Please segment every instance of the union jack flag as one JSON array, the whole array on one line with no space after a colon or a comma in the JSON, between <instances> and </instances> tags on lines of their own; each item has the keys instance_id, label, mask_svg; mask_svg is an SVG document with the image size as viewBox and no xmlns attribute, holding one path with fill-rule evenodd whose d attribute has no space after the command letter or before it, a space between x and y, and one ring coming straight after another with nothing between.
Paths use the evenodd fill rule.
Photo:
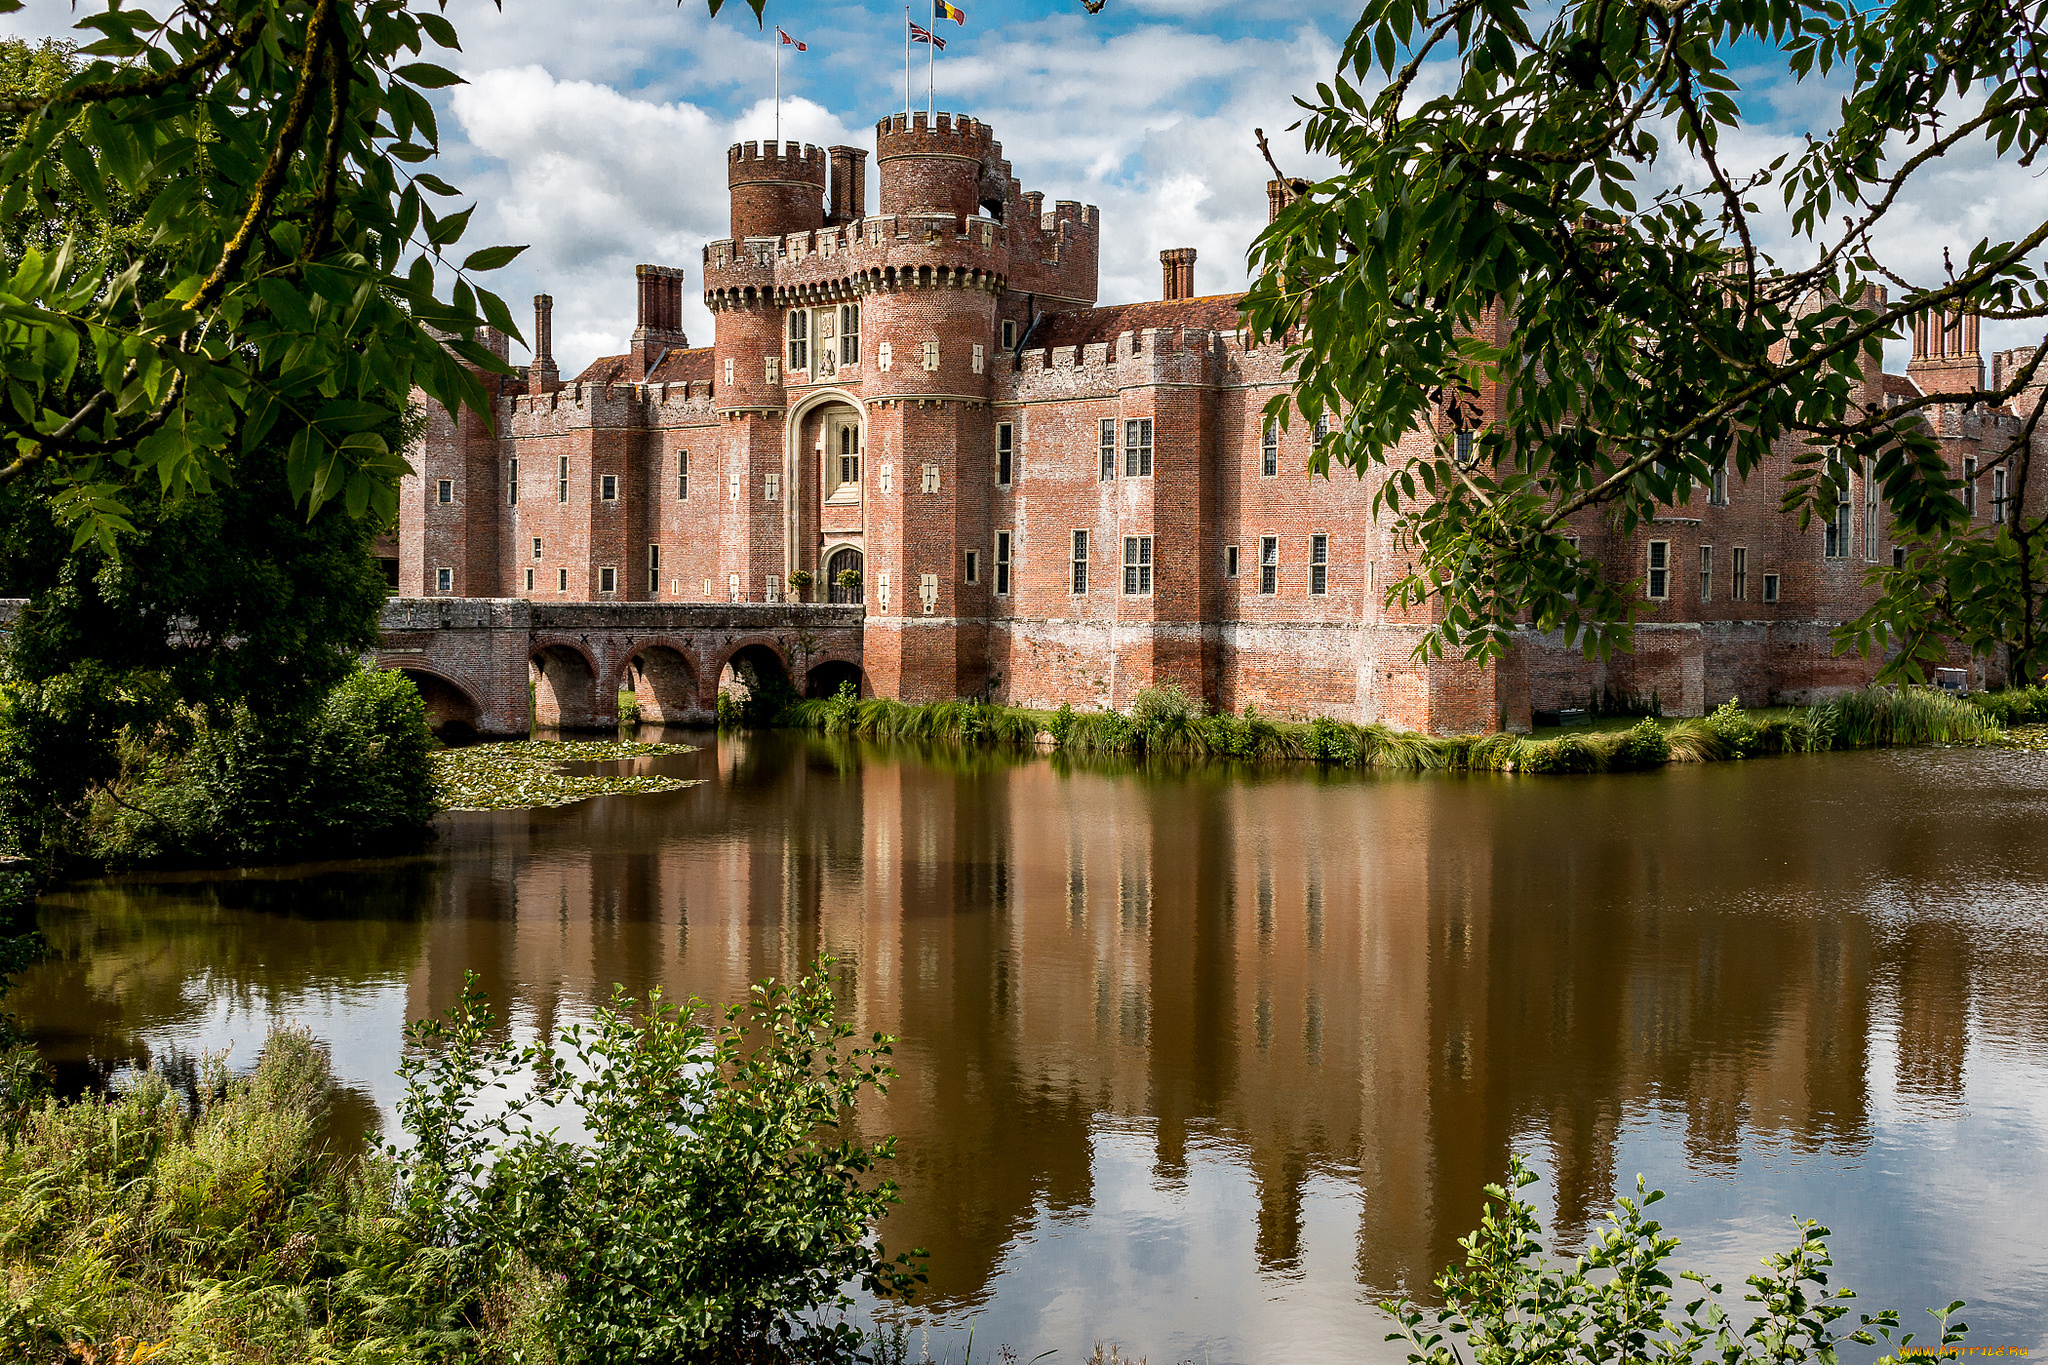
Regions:
<instances>
[{"instance_id":1,"label":"union jack flag","mask_svg":"<svg viewBox=\"0 0 2048 1365\"><path fill-rule=\"evenodd\" d=\"M944 50L946 43L944 39L918 25L913 21L910 25L911 41L918 43L925 43L933 45L937 50Z\"/></svg>"}]
</instances>

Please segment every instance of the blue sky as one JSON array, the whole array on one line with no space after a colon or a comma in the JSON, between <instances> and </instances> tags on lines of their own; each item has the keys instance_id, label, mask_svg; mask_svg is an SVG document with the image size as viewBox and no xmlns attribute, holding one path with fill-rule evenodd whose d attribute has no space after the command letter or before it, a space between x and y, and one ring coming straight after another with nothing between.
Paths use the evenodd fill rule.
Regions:
<instances>
[{"instance_id":1,"label":"blue sky","mask_svg":"<svg viewBox=\"0 0 2048 1365\"><path fill-rule=\"evenodd\" d=\"M711 19L700 0L542 0L449 0L465 50L447 59L470 83L441 94L444 164L436 169L478 201L468 241L532 244L495 282L522 319L535 291L554 294L557 359L567 373L623 346L633 323L632 265L644 261L685 267L686 329L698 345L710 341L710 319L699 303L701 247L727 230L723 154L731 141L771 137L771 39L777 25L809 44L809 52L782 51L783 138L871 146L874 120L903 106L903 4L769 0L765 34L741 0ZM969 0L967 25L938 24L949 45L936 66L937 106L989 121L1025 187L1102 207L1104 303L1157 297L1160 249L1193 245L1201 293L1242 288L1244 249L1265 220L1265 168L1251 131L1263 125L1289 169L1316 170L1282 131L1295 119L1292 98L1328 76L1357 7L1329 0L1117 0L1092 17L1077 0ZM2048 180L1983 154L1955 158L1909 197L1881 245L1902 268L1925 275L1938 268L1942 246L2011 235L2048 216ZM1759 165L1830 122L1835 91L1754 68L1740 71L1756 121L1723 144L1732 165ZM59 33L76 19L67 0L31 0L23 13L0 18L0 33ZM1987 347L2032 340L2016 326L1985 328ZM912 73L917 104L923 107L923 52ZM1667 164L1666 175L1698 177L1699 168Z\"/></svg>"}]
</instances>

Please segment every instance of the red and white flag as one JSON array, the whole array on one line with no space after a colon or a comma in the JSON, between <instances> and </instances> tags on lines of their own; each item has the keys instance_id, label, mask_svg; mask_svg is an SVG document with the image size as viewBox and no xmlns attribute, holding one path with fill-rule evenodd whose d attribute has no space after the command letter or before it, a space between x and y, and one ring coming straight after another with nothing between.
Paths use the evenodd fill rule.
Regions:
<instances>
[{"instance_id":1,"label":"red and white flag","mask_svg":"<svg viewBox=\"0 0 2048 1365\"><path fill-rule=\"evenodd\" d=\"M807 51L807 44L794 39L785 31L778 27L777 31L782 45L792 45L800 52Z\"/></svg>"}]
</instances>

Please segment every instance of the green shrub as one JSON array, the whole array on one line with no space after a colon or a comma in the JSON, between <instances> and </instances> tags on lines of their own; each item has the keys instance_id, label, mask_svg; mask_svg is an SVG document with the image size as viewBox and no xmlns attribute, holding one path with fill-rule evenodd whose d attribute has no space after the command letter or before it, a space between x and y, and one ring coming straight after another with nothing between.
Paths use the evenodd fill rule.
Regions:
<instances>
[{"instance_id":1,"label":"green shrub","mask_svg":"<svg viewBox=\"0 0 2048 1365\"><path fill-rule=\"evenodd\" d=\"M1046 729L1057 748L1064 748L1072 731L1075 713L1069 703L1063 701L1061 705L1048 721Z\"/></svg>"},{"instance_id":2,"label":"green shrub","mask_svg":"<svg viewBox=\"0 0 2048 1365\"><path fill-rule=\"evenodd\" d=\"M2000 728L1998 720L1981 708L1947 693L1923 688L1872 687L1850 692L1812 711L1815 731L1827 735L1830 748L1851 748L1911 744L1972 742L1995 738Z\"/></svg>"},{"instance_id":3,"label":"green shrub","mask_svg":"<svg viewBox=\"0 0 2048 1365\"><path fill-rule=\"evenodd\" d=\"M640 719L640 709L637 693L629 689L620 689L616 695L617 721L622 726L638 725Z\"/></svg>"},{"instance_id":4,"label":"green shrub","mask_svg":"<svg viewBox=\"0 0 2048 1365\"><path fill-rule=\"evenodd\" d=\"M1661 766L1671 761L1674 751L1664 728L1656 719L1646 718L1623 733L1608 759L1608 766L1615 770L1642 770Z\"/></svg>"},{"instance_id":5,"label":"green shrub","mask_svg":"<svg viewBox=\"0 0 2048 1365\"><path fill-rule=\"evenodd\" d=\"M395 671L361 670L347 677L309 718L289 723L262 720L244 706L218 717L195 716L191 742L164 755L135 745L124 781L95 804L91 836L94 855L113 866L235 865L350 856L404 846L422 839L437 809L428 756L433 744L424 705L411 681Z\"/></svg>"},{"instance_id":6,"label":"green shrub","mask_svg":"<svg viewBox=\"0 0 2048 1365\"><path fill-rule=\"evenodd\" d=\"M2048 724L2048 687L2036 685L1972 694L1968 702L2005 726Z\"/></svg>"},{"instance_id":7,"label":"green shrub","mask_svg":"<svg viewBox=\"0 0 2048 1365\"><path fill-rule=\"evenodd\" d=\"M1346 727L1327 716L1318 716L1308 727L1305 743L1307 757L1316 762L1350 767L1357 762L1359 755L1354 736Z\"/></svg>"},{"instance_id":8,"label":"green shrub","mask_svg":"<svg viewBox=\"0 0 2048 1365\"><path fill-rule=\"evenodd\" d=\"M1902 1358L1916 1336L1900 1332L1896 1310L1861 1316L1856 1331L1838 1331L1854 1292L1829 1286L1828 1230L1809 1219L1797 1222L1801 1240L1789 1251L1764 1257L1764 1271L1749 1277L1743 1303L1754 1306L1753 1314L1728 1314L1720 1303L1724 1286L1667 1264L1681 1244L1646 1214L1664 1196L1637 1177L1635 1197L1622 1196L1583 1254L1567 1264L1551 1261L1543 1254L1537 1210L1518 1193L1537 1178L1516 1154L1505 1185L1487 1185L1480 1226L1458 1243L1465 1256L1436 1279L1443 1306L1425 1309L1405 1299L1383 1305L1401 1326L1388 1340L1406 1341L1411 1365L1509 1365L1513 1362L1546 1362L1550 1365L1610 1365L1624 1361L1715 1362L1719 1365L1789 1365L1801 1361L1833 1362L1847 1343L1892 1346L1891 1358ZM1950 1321L1963 1305L1959 1301L1934 1314L1944 1349L1962 1341L1967 1328ZM1681 1280L1699 1288L1680 1305L1672 1292Z\"/></svg>"}]
</instances>

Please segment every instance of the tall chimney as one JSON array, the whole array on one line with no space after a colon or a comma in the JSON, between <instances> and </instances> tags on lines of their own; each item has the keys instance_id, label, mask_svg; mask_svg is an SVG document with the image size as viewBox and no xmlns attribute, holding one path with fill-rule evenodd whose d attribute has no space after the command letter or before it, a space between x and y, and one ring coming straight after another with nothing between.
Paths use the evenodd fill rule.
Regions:
<instances>
[{"instance_id":1,"label":"tall chimney","mask_svg":"<svg viewBox=\"0 0 2048 1365\"><path fill-rule=\"evenodd\" d=\"M1280 210L1290 202L1294 196L1290 192L1285 181L1278 179L1268 180L1269 223L1276 219Z\"/></svg>"},{"instance_id":2,"label":"tall chimney","mask_svg":"<svg viewBox=\"0 0 2048 1365\"><path fill-rule=\"evenodd\" d=\"M1982 386L1983 371L1980 350L1980 320L1976 315L1945 310L1931 310L1920 314L1914 322L1908 374L1925 394L1969 392Z\"/></svg>"},{"instance_id":3,"label":"tall chimney","mask_svg":"<svg viewBox=\"0 0 2048 1365\"><path fill-rule=\"evenodd\" d=\"M552 352L552 323L551 318L553 302L551 295L537 294L534 298L535 317L532 349L533 355L528 374L528 393L537 396L552 392L559 387L559 374Z\"/></svg>"},{"instance_id":4,"label":"tall chimney","mask_svg":"<svg viewBox=\"0 0 2048 1365\"><path fill-rule=\"evenodd\" d=\"M640 379L646 379L666 351L687 349L688 341L681 328L683 269L642 263L636 266L636 281L638 292L638 325L632 337L631 364Z\"/></svg>"},{"instance_id":5,"label":"tall chimney","mask_svg":"<svg viewBox=\"0 0 2048 1365\"><path fill-rule=\"evenodd\" d=\"M1194 297L1194 265L1197 254L1194 248L1185 247L1165 250L1160 253L1163 281L1163 298L1168 301L1180 300Z\"/></svg>"},{"instance_id":6,"label":"tall chimney","mask_svg":"<svg viewBox=\"0 0 2048 1365\"><path fill-rule=\"evenodd\" d=\"M828 148L830 175L828 224L851 223L864 217L866 198L865 189L866 149L841 145Z\"/></svg>"}]
</instances>

